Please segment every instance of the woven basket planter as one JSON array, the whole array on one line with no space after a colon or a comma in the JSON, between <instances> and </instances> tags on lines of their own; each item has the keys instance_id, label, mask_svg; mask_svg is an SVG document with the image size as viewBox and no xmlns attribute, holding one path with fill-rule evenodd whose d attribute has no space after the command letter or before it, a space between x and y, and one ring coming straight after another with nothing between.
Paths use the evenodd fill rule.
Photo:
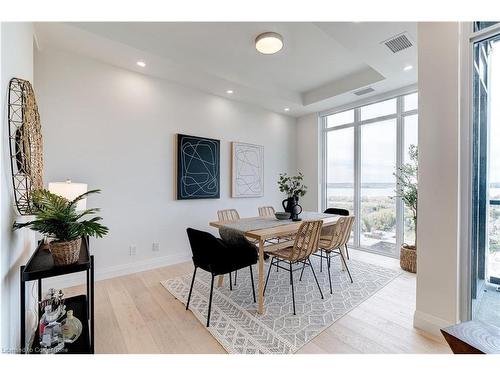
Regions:
<instances>
[{"instance_id":1,"label":"woven basket planter","mask_svg":"<svg viewBox=\"0 0 500 375\"><path fill-rule=\"evenodd\" d=\"M82 238L80 238L70 241L61 242L57 241L53 241L49 243L49 248L52 254L54 260L54 264L59 265L67 265L72 264L77 262L79 258Z\"/></svg>"},{"instance_id":2,"label":"woven basket planter","mask_svg":"<svg viewBox=\"0 0 500 375\"><path fill-rule=\"evenodd\" d=\"M417 269L417 255L416 246L405 245L401 246L400 253L400 267L404 270L412 273L416 273Z\"/></svg>"}]
</instances>

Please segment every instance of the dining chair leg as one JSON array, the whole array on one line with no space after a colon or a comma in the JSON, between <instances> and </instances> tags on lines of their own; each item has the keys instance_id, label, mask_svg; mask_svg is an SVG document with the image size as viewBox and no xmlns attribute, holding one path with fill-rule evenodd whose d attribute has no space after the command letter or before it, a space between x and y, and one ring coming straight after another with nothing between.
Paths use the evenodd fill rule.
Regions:
<instances>
[{"instance_id":1,"label":"dining chair leg","mask_svg":"<svg viewBox=\"0 0 500 375\"><path fill-rule=\"evenodd\" d=\"M290 280L292 296L293 310L293 315L296 315L295 301L294 292L293 275L292 264L290 261L289 264Z\"/></svg>"},{"instance_id":2,"label":"dining chair leg","mask_svg":"<svg viewBox=\"0 0 500 375\"><path fill-rule=\"evenodd\" d=\"M320 272L322 272L323 254L323 250L321 249L320 249Z\"/></svg>"},{"instance_id":3,"label":"dining chair leg","mask_svg":"<svg viewBox=\"0 0 500 375\"><path fill-rule=\"evenodd\" d=\"M349 277L351 281L352 284L353 282L353 281L349 268L345 259L341 250L340 248L339 251L339 252L343 263L348 273Z\"/></svg>"},{"instance_id":4,"label":"dining chair leg","mask_svg":"<svg viewBox=\"0 0 500 375\"><path fill-rule=\"evenodd\" d=\"M215 274L212 274L211 287L210 291L209 304L208 309L207 322L206 326L209 327L211 312L212 301L213 295L213 291L215 276Z\"/></svg>"},{"instance_id":5,"label":"dining chair leg","mask_svg":"<svg viewBox=\"0 0 500 375\"><path fill-rule=\"evenodd\" d=\"M350 261L349 251L348 250L348 246L349 245L345 244L346 253L348 261L349 259Z\"/></svg>"},{"instance_id":6,"label":"dining chair leg","mask_svg":"<svg viewBox=\"0 0 500 375\"><path fill-rule=\"evenodd\" d=\"M330 289L330 293L333 294L332 289L331 274L330 270L331 266L331 253L328 253L327 264L328 269L329 285Z\"/></svg>"},{"instance_id":7,"label":"dining chair leg","mask_svg":"<svg viewBox=\"0 0 500 375\"><path fill-rule=\"evenodd\" d=\"M192 280L188 297L186 305L186 310L188 310L193 288L196 274L197 268L196 266L193 273L193 275Z\"/></svg>"},{"instance_id":8,"label":"dining chair leg","mask_svg":"<svg viewBox=\"0 0 500 375\"><path fill-rule=\"evenodd\" d=\"M230 271L229 275L230 289L232 292L232 274Z\"/></svg>"},{"instance_id":9,"label":"dining chair leg","mask_svg":"<svg viewBox=\"0 0 500 375\"><path fill-rule=\"evenodd\" d=\"M234 286L236 286L237 280L237 270L235 271Z\"/></svg>"},{"instance_id":10,"label":"dining chair leg","mask_svg":"<svg viewBox=\"0 0 500 375\"><path fill-rule=\"evenodd\" d=\"M299 279L300 282L302 279L302 278L306 264L307 263L303 262L303 265Z\"/></svg>"},{"instance_id":11,"label":"dining chair leg","mask_svg":"<svg viewBox=\"0 0 500 375\"><path fill-rule=\"evenodd\" d=\"M321 297L321 299L324 299L324 297L320 286L317 278L313 267L311 262L309 258L307 260L309 264L315 280L317 284Z\"/></svg>"},{"instance_id":12,"label":"dining chair leg","mask_svg":"<svg viewBox=\"0 0 500 375\"><path fill-rule=\"evenodd\" d=\"M271 269L272 268L275 257L272 257L271 260L271 264L269 266L266 278L266 281L264 286L263 295L265 295L265 290L266 290L269 278Z\"/></svg>"},{"instance_id":13,"label":"dining chair leg","mask_svg":"<svg viewBox=\"0 0 500 375\"><path fill-rule=\"evenodd\" d=\"M250 272L251 283L252 287L253 297L254 303L256 303L256 297L254 284L253 273L252 266L249 266Z\"/></svg>"}]
</instances>

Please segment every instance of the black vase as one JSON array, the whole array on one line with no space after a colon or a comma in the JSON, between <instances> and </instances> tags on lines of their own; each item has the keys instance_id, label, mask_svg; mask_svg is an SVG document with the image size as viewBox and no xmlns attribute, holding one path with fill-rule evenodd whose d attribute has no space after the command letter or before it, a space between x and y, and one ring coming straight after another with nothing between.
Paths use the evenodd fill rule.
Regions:
<instances>
[{"instance_id":1,"label":"black vase","mask_svg":"<svg viewBox=\"0 0 500 375\"><path fill-rule=\"evenodd\" d=\"M298 205L299 197L297 196L292 196L294 197L290 197L282 201L282 205L286 213L287 212L292 213L293 209L293 208L297 203Z\"/></svg>"}]
</instances>

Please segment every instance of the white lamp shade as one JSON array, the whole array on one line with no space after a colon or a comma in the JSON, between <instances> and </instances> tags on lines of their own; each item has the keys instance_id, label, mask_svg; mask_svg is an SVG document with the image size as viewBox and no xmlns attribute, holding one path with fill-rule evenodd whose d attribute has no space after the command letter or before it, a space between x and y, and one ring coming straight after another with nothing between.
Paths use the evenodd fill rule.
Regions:
<instances>
[{"instance_id":1,"label":"white lamp shade","mask_svg":"<svg viewBox=\"0 0 500 375\"><path fill-rule=\"evenodd\" d=\"M48 190L52 193L63 197L71 201L83 193L87 192L87 184L79 183L74 183L69 180L65 182L51 182L48 186ZM86 197L78 202L76 206L76 210L80 211L86 209Z\"/></svg>"}]
</instances>

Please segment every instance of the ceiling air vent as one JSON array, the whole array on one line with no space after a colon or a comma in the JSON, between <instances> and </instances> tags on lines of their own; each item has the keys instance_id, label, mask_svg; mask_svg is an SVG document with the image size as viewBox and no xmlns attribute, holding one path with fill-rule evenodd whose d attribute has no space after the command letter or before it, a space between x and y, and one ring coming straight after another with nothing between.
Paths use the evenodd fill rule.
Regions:
<instances>
[{"instance_id":1,"label":"ceiling air vent","mask_svg":"<svg viewBox=\"0 0 500 375\"><path fill-rule=\"evenodd\" d=\"M385 44L393 53L397 53L413 46L413 44L409 37L407 33L406 32L397 35L386 40L381 43Z\"/></svg>"},{"instance_id":2,"label":"ceiling air vent","mask_svg":"<svg viewBox=\"0 0 500 375\"><path fill-rule=\"evenodd\" d=\"M370 93L376 90L372 89L374 88L369 87L367 88L361 89L357 91L354 92L355 95L360 96Z\"/></svg>"}]
</instances>

